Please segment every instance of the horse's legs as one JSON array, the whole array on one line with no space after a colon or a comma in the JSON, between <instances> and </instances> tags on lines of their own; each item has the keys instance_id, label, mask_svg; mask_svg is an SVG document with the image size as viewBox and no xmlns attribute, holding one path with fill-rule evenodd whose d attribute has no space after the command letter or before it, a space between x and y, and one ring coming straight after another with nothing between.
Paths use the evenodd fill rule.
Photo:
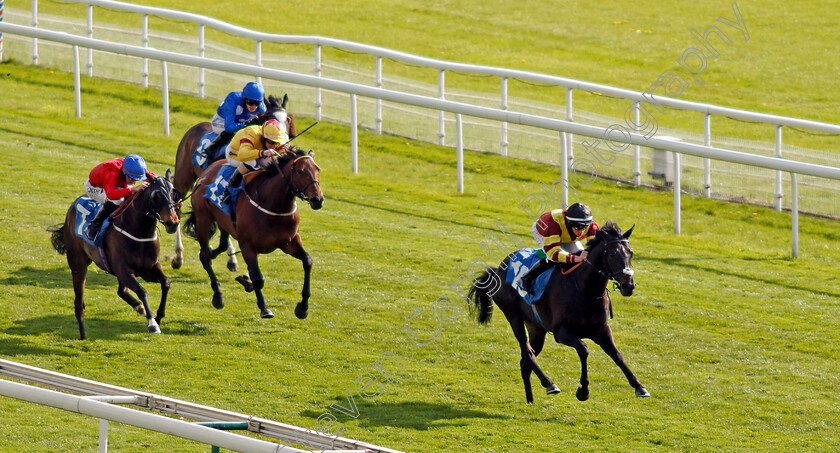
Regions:
<instances>
[{"instance_id":1,"label":"horse's legs","mask_svg":"<svg viewBox=\"0 0 840 453\"><path fill-rule=\"evenodd\" d=\"M117 270L116 275L119 283L118 294L122 298L131 304L129 300L132 296L126 290L132 290L139 298L145 311L145 315L147 319L147 325L149 333L157 334L161 333L158 324L152 316L152 312L148 302L147 293L137 280L134 274L123 268Z\"/></svg>"},{"instance_id":2,"label":"horse's legs","mask_svg":"<svg viewBox=\"0 0 840 453\"><path fill-rule=\"evenodd\" d=\"M544 345L547 332L543 329L531 323L526 323L527 331L528 329L529 343L533 351L534 357L534 363L536 358L540 353ZM550 385L545 386L547 395L555 394L560 392L560 389L546 377ZM541 383L544 382L541 378Z\"/></svg>"},{"instance_id":3,"label":"horse's legs","mask_svg":"<svg viewBox=\"0 0 840 453\"><path fill-rule=\"evenodd\" d=\"M575 348L579 357L581 365L581 369L580 386L576 393L576 397L581 401L586 401L589 397L589 384L587 368L587 360L589 352L588 348L584 342L578 337L569 332L567 328L563 325L555 335L555 340L559 343Z\"/></svg>"},{"instance_id":4,"label":"horse's legs","mask_svg":"<svg viewBox=\"0 0 840 453\"><path fill-rule=\"evenodd\" d=\"M73 254L68 249L67 254L67 260L71 271L75 297L74 298L75 316L77 320L81 340L86 340L86 332L84 322L85 309L84 294L86 279L86 275L88 267L88 263L84 254L79 257Z\"/></svg>"},{"instance_id":5,"label":"horse's legs","mask_svg":"<svg viewBox=\"0 0 840 453\"><path fill-rule=\"evenodd\" d=\"M218 247L217 247L211 251L210 258L213 259L217 258L221 253L227 251L229 247L229 240L230 236L228 232L224 230L221 230L220 235L220 239Z\"/></svg>"},{"instance_id":6,"label":"horse's legs","mask_svg":"<svg viewBox=\"0 0 840 453\"><path fill-rule=\"evenodd\" d=\"M199 257L202 265L210 278L210 284L213 291L212 304L214 308L221 309L225 306L222 293L220 287L220 283L212 267L212 251L209 246L210 232L213 220L208 218L209 213L204 214L196 217L196 232L200 246L200 252Z\"/></svg>"},{"instance_id":7,"label":"horse's legs","mask_svg":"<svg viewBox=\"0 0 840 453\"><path fill-rule=\"evenodd\" d=\"M300 236L296 235L290 242L281 247L282 251L300 260L302 263L304 271L304 282L301 294L302 298L295 308L295 314L298 319L305 319L308 314L308 301L310 297L310 279L313 260L303 247Z\"/></svg>"},{"instance_id":8,"label":"horse's legs","mask_svg":"<svg viewBox=\"0 0 840 453\"><path fill-rule=\"evenodd\" d=\"M260 310L262 318L273 318L274 314L267 308L264 296L262 292L264 285L264 278L260 270L258 262L258 252L251 246L246 244L242 249L243 258L246 263L251 282L257 299L257 305Z\"/></svg>"},{"instance_id":9,"label":"horse's legs","mask_svg":"<svg viewBox=\"0 0 840 453\"><path fill-rule=\"evenodd\" d=\"M520 346L521 353L520 368L526 395L526 403L532 403L534 402L530 378L532 372L537 375L542 385L548 390L556 387L540 368L536 362L536 355L534 350L528 340L524 322L518 312L509 314L508 311L503 309L515 336Z\"/></svg>"},{"instance_id":10,"label":"horse's legs","mask_svg":"<svg viewBox=\"0 0 840 453\"><path fill-rule=\"evenodd\" d=\"M624 374L630 384L635 390L636 396L643 397L650 397L649 393L639 381L628 367L624 358L615 345L611 330L608 324L604 324L592 340L601 347L613 361L617 364Z\"/></svg>"},{"instance_id":11,"label":"horse's legs","mask_svg":"<svg viewBox=\"0 0 840 453\"><path fill-rule=\"evenodd\" d=\"M179 225L175 232L175 236L174 255L171 261L171 265L173 269L178 269L182 266L183 260L183 255L184 247L182 241L181 227Z\"/></svg>"},{"instance_id":12,"label":"horse's legs","mask_svg":"<svg viewBox=\"0 0 840 453\"><path fill-rule=\"evenodd\" d=\"M227 247L228 260L227 265L228 270L235 273L238 269L238 262L236 256L236 250L234 246L232 238L228 235L227 242L228 246Z\"/></svg>"},{"instance_id":13,"label":"horse's legs","mask_svg":"<svg viewBox=\"0 0 840 453\"><path fill-rule=\"evenodd\" d=\"M148 270L145 275L141 276L148 282L158 282L161 286L161 301L156 313L155 320L159 325L165 316L165 308L168 294L171 284L171 280L165 276L160 263L156 263L155 266Z\"/></svg>"}]
</instances>

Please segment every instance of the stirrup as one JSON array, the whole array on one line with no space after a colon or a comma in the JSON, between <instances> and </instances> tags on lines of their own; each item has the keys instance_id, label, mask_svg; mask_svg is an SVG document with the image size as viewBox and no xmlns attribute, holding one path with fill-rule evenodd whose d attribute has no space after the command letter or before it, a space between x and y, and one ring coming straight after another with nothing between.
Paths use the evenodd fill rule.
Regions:
<instances>
[{"instance_id":1,"label":"stirrup","mask_svg":"<svg viewBox=\"0 0 840 453\"><path fill-rule=\"evenodd\" d=\"M223 204L229 204L231 198L231 194L227 187L226 187L223 192L223 193L220 197L220 202Z\"/></svg>"}]
</instances>

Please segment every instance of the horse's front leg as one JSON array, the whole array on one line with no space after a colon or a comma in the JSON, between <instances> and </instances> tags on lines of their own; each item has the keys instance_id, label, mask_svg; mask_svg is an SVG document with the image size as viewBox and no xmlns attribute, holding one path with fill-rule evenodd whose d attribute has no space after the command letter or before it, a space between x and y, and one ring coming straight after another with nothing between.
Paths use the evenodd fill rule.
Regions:
<instances>
[{"instance_id":1,"label":"horse's front leg","mask_svg":"<svg viewBox=\"0 0 840 453\"><path fill-rule=\"evenodd\" d=\"M148 332L154 334L160 334L161 332L158 324L152 316L152 312L148 302L147 292L138 282L134 274L125 270L123 270L116 273L119 282L118 295L131 305L137 301L127 292L131 289L139 298L145 313L147 320L147 324Z\"/></svg>"},{"instance_id":2,"label":"horse's front leg","mask_svg":"<svg viewBox=\"0 0 840 453\"><path fill-rule=\"evenodd\" d=\"M228 270L235 273L238 269L238 262L236 256L236 250L234 246L232 238L228 235L227 242L228 245L227 250L228 257L227 266Z\"/></svg>"},{"instance_id":3,"label":"horse's front leg","mask_svg":"<svg viewBox=\"0 0 840 453\"><path fill-rule=\"evenodd\" d=\"M184 247L182 241L181 226L179 225L175 232L175 236L174 255L171 261L171 265L173 269L178 269L182 266L183 260L183 255Z\"/></svg>"},{"instance_id":4,"label":"horse's front leg","mask_svg":"<svg viewBox=\"0 0 840 453\"><path fill-rule=\"evenodd\" d=\"M295 314L298 319L305 319L308 314L308 301L310 297L310 278L313 261L311 257L304 249L300 236L296 235L290 242L281 247L284 252L298 259L302 262L304 273L304 281L301 293L302 298L295 308Z\"/></svg>"},{"instance_id":5,"label":"horse's front leg","mask_svg":"<svg viewBox=\"0 0 840 453\"><path fill-rule=\"evenodd\" d=\"M267 308L264 296L262 290L264 286L264 278L260 270L258 262L258 253L252 246L244 246L242 249L242 254L248 269L248 273L257 299L257 305L260 310L260 316L263 318L274 318L273 312Z\"/></svg>"},{"instance_id":6,"label":"horse's front leg","mask_svg":"<svg viewBox=\"0 0 840 453\"><path fill-rule=\"evenodd\" d=\"M206 240L200 240L200 252L199 256L201 264L207 273L210 279L210 284L213 291L212 304L215 309L220 309L224 308L224 302L222 293L220 287L220 283L212 267L212 259L211 255L212 253Z\"/></svg>"},{"instance_id":7,"label":"horse's front leg","mask_svg":"<svg viewBox=\"0 0 840 453\"><path fill-rule=\"evenodd\" d=\"M567 328L563 325L555 335L555 340L559 343L572 347L577 351L581 365L581 369L580 386L576 393L577 400L584 401L589 398L589 384L587 366L587 362L589 351L585 343L578 337L569 332Z\"/></svg>"},{"instance_id":8,"label":"horse's front leg","mask_svg":"<svg viewBox=\"0 0 840 453\"><path fill-rule=\"evenodd\" d=\"M159 325L165 316L165 310L168 292L171 285L171 280L164 275L161 264L157 263L142 277L149 282L158 282L161 286L161 300L155 318L155 320Z\"/></svg>"},{"instance_id":9,"label":"horse's front leg","mask_svg":"<svg viewBox=\"0 0 840 453\"><path fill-rule=\"evenodd\" d=\"M638 380L629 368L624 358L615 345L609 324L605 324L598 332L593 340L597 344L607 353L623 372L629 383L635 390L636 397L649 397L650 393L645 388Z\"/></svg>"}]
</instances>

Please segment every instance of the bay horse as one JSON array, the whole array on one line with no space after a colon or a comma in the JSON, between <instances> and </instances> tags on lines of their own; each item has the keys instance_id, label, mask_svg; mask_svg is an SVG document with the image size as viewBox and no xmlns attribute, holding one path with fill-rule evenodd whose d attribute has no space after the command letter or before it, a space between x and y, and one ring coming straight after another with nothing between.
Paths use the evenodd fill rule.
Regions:
<instances>
[{"instance_id":1,"label":"bay horse","mask_svg":"<svg viewBox=\"0 0 840 453\"><path fill-rule=\"evenodd\" d=\"M262 319L275 316L267 307L262 291L265 282L258 263L258 255L270 253L278 248L303 262L304 282L301 294L302 299L295 308L295 315L300 319L307 318L312 259L303 246L298 230L300 219L295 198L308 202L311 208L316 210L322 207L324 200L319 181L320 167L315 163L312 150L308 153L294 147L274 158L267 170L257 173L240 193L236 201L236 223L224 212L205 197L206 185L212 183L225 162L219 161L211 165L199 180L191 200L193 211L185 222L184 229L200 242L200 261L210 277L210 284L213 291L212 304L217 310L224 307L223 297L218 280L212 268L212 259L219 254L208 246L218 224L224 234L228 234L237 239L248 269L248 277L236 278L248 292L254 291Z\"/></svg>"},{"instance_id":2,"label":"bay horse","mask_svg":"<svg viewBox=\"0 0 840 453\"><path fill-rule=\"evenodd\" d=\"M621 229L614 222L608 222L587 245L588 257L576 270L564 275L559 267L555 269L541 298L531 307L510 284L505 283L505 276L512 256L507 256L497 268L487 268L483 274L475 280L469 294L478 310L477 321L484 325L491 320L494 301L505 315L519 344L521 353L520 370L525 389L527 403L533 403L530 375L534 372L549 395L560 392L559 388L549 379L535 362L543 347L546 333L553 333L556 342L572 347L577 351L581 365L580 385L576 393L577 400L584 401L589 398L589 382L587 372L588 346L581 340L588 337L601 347L622 371L638 397L651 396L631 371L615 345L608 319L611 308L607 285L608 281L615 281L623 297L631 296L636 289L631 264L633 253L628 244L633 228L622 234Z\"/></svg>"},{"instance_id":3,"label":"bay horse","mask_svg":"<svg viewBox=\"0 0 840 453\"><path fill-rule=\"evenodd\" d=\"M194 165L192 158L194 152L200 144L201 139L212 130L211 123L203 122L194 126L187 131L180 142L177 149L174 179L174 186L181 194L187 194L193 186L196 181L206 169ZM266 112L258 115L245 125L263 124L270 119L276 119L286 126L286 130L290 139L297 136L294 116L286 111L289 96L285 94L281 100L273 96L265 97ZM222 235L217 253L225 249L228 253L227 268L234 273L238 268L238 263L235 254L235 248L227 235ZM175 233L174 255L170 263L174 269L180 268L183 262L183 246L180 228ZM220 159L224 160L224 152ZM223 151L227 144L222 147Z\"/></svg>"},{"instance_id":4,"label":"bay horse","mask_svg":"<svg viewBox=\"0 0 840 453\"><path fill-rule=\"evenodd\" d=\"M78 236L76 229L77 206L75 201L66 213L65 223L48 229L51 233L51 243L57 252L66 256L71 271L75 296L75 315L79 326L80 339L86 339L84 320L85 311L84 294L87 270L91 262L117 277L118 283L117 294L141 316L146 316L148 333L161 334L159 324L164 317L167 295L171 282L164 274L158 259L160 248L157 232L157 221L163 222L167 233L174 233L179 225L178 207L182 195L173 187L171 171L167 170L165 177L149 177L149 187L128 197L111 217L112 226L103 235L104 261L97 248ZM146 292L136 278L140 277L149 282L158 282L161 286L161 302L153 319ZM133 291L140 300L130 294L129 290Z\"/></svg>"}]
</instances>

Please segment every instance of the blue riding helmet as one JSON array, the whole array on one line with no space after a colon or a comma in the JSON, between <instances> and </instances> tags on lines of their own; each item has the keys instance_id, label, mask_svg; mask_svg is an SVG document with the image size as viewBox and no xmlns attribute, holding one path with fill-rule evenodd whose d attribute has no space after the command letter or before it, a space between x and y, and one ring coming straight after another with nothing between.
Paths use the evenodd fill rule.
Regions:
<instances>
[{"instance_id":1,"label":"blue riding helmet","mask_svg":"<svg viewBox=\"0 0 840 453\"><path fill-rule=\"evenodd\" d=\"M242 93L245 99L249 99L254 101L261 102L264 100L264 88L260 83L256 82L250 82L244 86Z\"/></svg>"},{"instance_id":2,"label":"blue riding helmet","mask_svg":"<svg viewBox=\"0 0 840 453\"><path fill-rule=\"evenodd\" d=\"M130 154L123 160L122 171L130 178L139 181L143 181L147 179L146 175L147 167L144 159L140 156L136 154Z\"/></svg>"}]
</instances>

